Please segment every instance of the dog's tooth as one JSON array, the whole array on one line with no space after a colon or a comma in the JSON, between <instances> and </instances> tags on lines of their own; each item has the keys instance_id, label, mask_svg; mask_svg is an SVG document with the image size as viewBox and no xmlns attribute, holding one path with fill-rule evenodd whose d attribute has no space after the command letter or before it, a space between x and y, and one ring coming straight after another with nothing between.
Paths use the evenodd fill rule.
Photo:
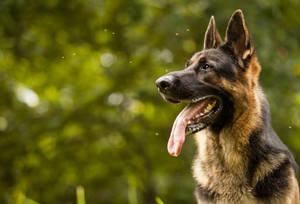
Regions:
<instances>
[{"instance_id":1,"label":"dog's tooth","mask_svg":"<svg viewBox=\"0 0 300 204\"><path fill-rule=\"evenodd\" d=\"M210 111L206 106L206 110L205 108L204 113L208 113Z\"/></svg>"},{"instance_id":2,"label":"dog's tooth","mask_svg":"<svg viewBox=\"0 0 300 204\"><path fill-rule=\"evenodd\" d=\"M207 104L209 105L206 107L206 109L211 110L212 109L212 105L211 104Z\"/></svg>"},{"instance_id":3,"label":"dog's tooth","mask_svg":"<svg viewBox=\"0 0 300 204\"><path fill-rule=\"evenodd\" d=\"M214 102L210 104L212 108L215 107L216 103L216 101L214 101Z\"/></svg>"},{"instance_id":4,"label":"dog's tooth","mask_svg":"<svg viewBox=\"0 0 300 204\"><path fill-rule=\"evenodd\" d=\"M191 121L189 119L188 124L191 124Z\"/></svg>"}]
</instances>

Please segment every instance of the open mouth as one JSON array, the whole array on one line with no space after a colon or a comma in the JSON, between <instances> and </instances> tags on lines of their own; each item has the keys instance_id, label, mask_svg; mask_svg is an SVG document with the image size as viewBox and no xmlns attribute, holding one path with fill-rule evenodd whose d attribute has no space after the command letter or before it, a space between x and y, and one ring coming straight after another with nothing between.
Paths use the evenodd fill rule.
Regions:
<instances>
[{"instance_id":1,"label":"open mouth","mask_svg":"<svg viewBox=\"0 0 300 204\"><path fill-rule=\"evenodd\" d=\"M202 100L195 103L190 104L190 106L195 106L195 109L197 109L194 114L189 116L190 120L189 118L185 131L185 135L190 135L195 133L203 129L209 125L216 117L221 109L221 102L220 100L216 98L211 97Z\"/></svg>"},{"instance_id":2,"label":"open mouth","mask_svg":"<svg viewBox=\"0 0 300 204\"><path fill-rule=\"evenodd\" d=\"M215 96L207 96L200 98L191 100L189 104L180 112L175 121L173 125L171 135L169 139L168 146L168 150L171 155L175 156L179 155L186 136L193 134L205 128L211 124L218 116L222 109L222 101L219 97Z\"/></svg>"}]
</instances>

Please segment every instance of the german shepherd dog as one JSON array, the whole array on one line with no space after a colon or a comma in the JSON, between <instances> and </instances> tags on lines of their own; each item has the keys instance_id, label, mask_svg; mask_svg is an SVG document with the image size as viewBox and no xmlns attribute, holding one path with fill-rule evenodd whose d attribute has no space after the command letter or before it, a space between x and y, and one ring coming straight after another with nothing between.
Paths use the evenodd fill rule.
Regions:
<instances>
[{"instance_id":1,"label":"german shepherd dog","mask_svg":"<svg viewBox=\"0 0 300 204\"><path fill-rule=\"evenodd\" d=\"M188 104L177 117L174 123L168 145L168 152L175 157L179 155L186 136L194 134L198 150L193 165L193 175L196 182L195 194L198 203L255 204L293 204L300 203L298 182L296 178L298 167L292 154L275 133L271 125L269 106L268 102L258 82L261 69L245 23L244 16L241 10L236 10L229 21L226 32L225 42L223 42L217 30L215 21L212 15L205 34L203 50L194 54L188 62L183 70L171 72L157 79L156 84L162 97L167 101L173 103L183 102Z\"/></svg>"}]
</instances>

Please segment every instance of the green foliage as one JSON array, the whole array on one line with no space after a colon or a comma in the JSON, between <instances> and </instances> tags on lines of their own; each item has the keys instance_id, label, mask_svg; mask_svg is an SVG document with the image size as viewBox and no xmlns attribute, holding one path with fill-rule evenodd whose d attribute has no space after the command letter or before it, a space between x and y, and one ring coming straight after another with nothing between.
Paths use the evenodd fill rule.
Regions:
<instances>
[{"instance_id":1,"label":"green foliage","mask_svg":"<svg viewBox=\"0 0 300 204\"><path fill-rule=\"evenodd\" d=\"M85 195L84 188L82 186L78 186L76 189L77 199L77 204L85 204Z\"/></svg>"},{"instance_id":2,"label":"green foliage","mask_svg":"<svg viewBox=\"0 0 300 204\"><path fill-rule=\"evenodd\" d=\"M186 60L197 50L201 50L204 34L210 15L215 15L220 32L224 34L227 22L232 12L238 8L243 9L263 70L261 77L261 82L270 102L274 128L283 140L294 152L299 164L300 156L300 22L298 14L300 7L299 0L274 1L266 0L225 1L207 0L74 0L70 1L48 0L0 0L0 7L0 146L1 150L0 159L1 164L0 177L0 203L36 203L32 200L45 204L60 203L69 204L77 202L81 204L106 203L164 203L194 203L193 191L194 185L190 168L195 149L192 138L188 139L179 158L173 158L168 155L166 146L172 123L183 105L173 105L165 103L158 94L154 84L154 80L166 72L182 68Z\"/></svg>"},{"instance_id":3,"label":"green foliage","mask_svg":"<svg viewBox=\"0 0 300 204\"><path fill-rule=\"evenodd\" d=\"M164 202L158 197L156 197L156 203L159 204L164 204Z\"/></svg>"},{"instance_id":4,"label":"green foliage","mask_svg":"<svg viewBox=\"0 0 300 204\"><path fill-rule=\"evenodd\" d=\"M26 198L26 196L21 192L17 192L15 196L15 198L14 203L19 204L38 204L38 203L30 199Z\"/></svg>"}]
</instances>

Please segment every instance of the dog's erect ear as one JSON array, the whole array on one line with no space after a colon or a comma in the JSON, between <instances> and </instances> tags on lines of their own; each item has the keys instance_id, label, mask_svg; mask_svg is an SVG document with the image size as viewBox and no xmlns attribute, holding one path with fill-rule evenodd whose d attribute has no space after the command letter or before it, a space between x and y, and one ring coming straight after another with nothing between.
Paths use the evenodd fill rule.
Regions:
<instances>
[{"instance_id":1,"label":"dog's erect ear","mask_svg":"<svg viewBox=\"0 0 300 204\"><path fill-rule=\"evenodd\" d=\"M204 43L204 49L215 48L217 48L222 42L222 40L220 36L216 27L216 25L214 17L212 16L210 19L210 21L205 34Z\"/></svg>"},{"instance_id":2,"label":"dog's erect ear","mask_svg":"<svg viewBox=\"0 0 300 204\"><path fill-rule=\"evenodd\" d=\"M230 20L229 21L226 32L226 36L225 40L227 44L231 46L235 55L237 58L240 65L242 65L243 61L253 54L254 49L253 48L248 30L245 23L244 16L241 10L237 9L232 15Z\"/></svg>"}]
</instances>

